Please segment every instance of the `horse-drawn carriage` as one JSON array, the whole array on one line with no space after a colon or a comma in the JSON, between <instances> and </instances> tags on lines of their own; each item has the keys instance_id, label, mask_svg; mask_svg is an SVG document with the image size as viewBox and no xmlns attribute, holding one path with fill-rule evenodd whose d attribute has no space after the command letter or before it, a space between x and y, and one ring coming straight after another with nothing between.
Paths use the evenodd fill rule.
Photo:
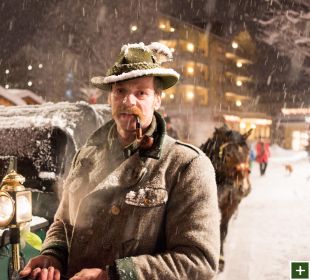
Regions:
<instances>
[{"instance_id":1,"label":"horse-drawn carriage","mask_svg":"<svg viewBox=\"0 0 310 280\"><path fill-rule=\"evenodd\" d=\"M110 119L110 111L107 105L90 105L84 102L74 103L61 102L56 104L48 103L41 105L9 107L0 106L0 181L5 176L13 159L17 165L17 172L23 175L26 179L24 186L32 192L32 212L34 217L31 223L31 230L37 231L48 226L48 222L51 222L59 203L60 191L59 184L60 186L70 167L71 161L75 153L86 141L90 134L108 120ZM12 279L14 278L10 261L4 257L7 253L0 255L0 279ZM2 253L6 251L6 247L10 242L7 229L0 230L0 249ZM26 258L34 255L38 253L26 246L22 253L26 253ZM5 267L8 267L8 278L7 277ZM44 230L41 235L44 237ZM23 256L21 260L23 263Z\"/></svg>"}]
</instances>

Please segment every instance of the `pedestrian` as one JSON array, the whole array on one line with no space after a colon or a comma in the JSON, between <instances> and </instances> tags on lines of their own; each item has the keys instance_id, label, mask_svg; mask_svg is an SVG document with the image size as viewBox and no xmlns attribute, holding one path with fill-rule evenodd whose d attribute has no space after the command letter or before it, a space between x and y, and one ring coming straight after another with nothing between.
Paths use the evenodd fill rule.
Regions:
<instances>
[{"instance_id":1,"label":"pedestrian","mask_svg":"<svg viewBox=\"0 0 310 280\"><path fill-rule=\"evenodd\" d=\"M164 119L166 123L166 131L169 136L177 140L179 139L179 137L177 131L173 126L171 122L171 118L168 116L164 118Z\"/></svg>"},{"instance_id":2,"label":"pedestrian","mask_svg":"<svg viewBox=\"0 0 310 280\"><path fill-rule=\"evenodd\" d=\"M212 279L218 268L220 242L217 192L214 169L209 159L198 148L175 140L165 134L165 123L161 115L156 112L161 103L161 90L171 87L178 81L179 75L172 69L163 68L160 64L172 58L169 48L156 42L149 45L139 44L123 45L118 60L108 72L106 77L94 77L91 82L97 87L108 91L113 119L95 132L74 157L70 171L64 185L63 196L53 222L48 232L40 255L32 259L21 272L22 276L29 275L34 279L59 279L61 275L74 280L83 279L93 280L118 279Z\"/></svg>"},{"instance_id":3,"label":"pedestrian","mask_svg":"<svg viewBox=\"0 0 310 280\"><path fill-rule=\"evenodd\" d=\"M270 156L270 152L268 143L265 143L262 138L263 137L259 136L259 140L256 144L256 161L259 163L260 173L261 176L265 175L268 163L268 160Z\"/></svg>"},{"instance_id":4,"label":"pedestrian","mask_svg":"<svg viewBox=\"0 0 310 280\"><path fill-rule=\"evenodd\" d=\"M256 156L255 151L253 146L252 148L252 144L250 148L249 159L249 163L250 171L252 170L253 164L254 163L256 159Z\"/></svg>"}]
</instances>

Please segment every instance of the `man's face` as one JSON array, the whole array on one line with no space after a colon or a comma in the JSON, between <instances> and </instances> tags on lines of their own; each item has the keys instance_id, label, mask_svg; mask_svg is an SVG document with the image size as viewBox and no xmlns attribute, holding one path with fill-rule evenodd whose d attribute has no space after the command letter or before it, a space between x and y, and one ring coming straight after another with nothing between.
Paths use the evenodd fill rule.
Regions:
<instances>
[{"instance_id":1,"label":"man's face","mask_svg":"<svg viewBox=\"0 0 310 280\"><path fill-rule=\"evenodd\" d=\"M143 77L121 82L119 82L112 85L112 89L109 100L111 105L112 112L112 116L116 123L119 131L119 129L128 132L133 132L136 128L136 115L140 118L142 129L147 128L151 123L154 111L160 107L161 101L161 97L157 94L155 94L153 77Z\"/></svg>"}]
</instances>

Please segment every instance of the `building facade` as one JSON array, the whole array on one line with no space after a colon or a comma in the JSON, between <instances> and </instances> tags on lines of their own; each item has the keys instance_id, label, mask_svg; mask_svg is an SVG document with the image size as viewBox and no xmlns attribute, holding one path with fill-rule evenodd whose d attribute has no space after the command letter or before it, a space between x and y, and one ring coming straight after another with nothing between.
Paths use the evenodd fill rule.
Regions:
<instances>
[{"instance_id":1,"label":"building facade","mask_svg":"<svg viewBox=\"0 0 310 280\"><path fill-rule=\"evenodd\" d=\"M163 97L163 107L171 117L182 138L195 144L199 145L211 136L215 126L225 123L230 127L243 133L252 128L253 132L250 139L254 140L261 136L265 138L270 138L271 118L265 114L256 111L256 104L254 94L254 78L250 69L255 60L255 48L247 32L241 32L234 40L230 41L189 24L161 14L158 19L158 27L161 32L159 40L174 52L174 61L166 66L176 69L181 75L181 79L178 85L164 92Z\"/></svg>"}]
</instances>

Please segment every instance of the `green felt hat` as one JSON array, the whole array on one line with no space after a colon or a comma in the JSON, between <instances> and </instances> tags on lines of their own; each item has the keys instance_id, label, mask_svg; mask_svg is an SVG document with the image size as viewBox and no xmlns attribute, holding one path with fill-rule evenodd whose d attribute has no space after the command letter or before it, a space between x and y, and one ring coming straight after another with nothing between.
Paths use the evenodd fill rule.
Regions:
<instances>
[{"instance_id":1,"label":"green felt hat","mask_svg":"<svg viewBox=\"0 0 310 280\"><path fill-rule=\"evenodd\" d=\"M157 42L154 42L149 45L144 45L144 43L132 44L128 44L123 46L115 64L108 71L105 77L101 76L91 78L91 83L98 88L105 90L111 90L111 85L114 83L127 80L145 76L152 76L159 77L162 81L163 89L169 88L176 84L180 75L175 70L161 67L161 63L173 60L172 59L172 53L169 48L162 44Z\"/></svg>"}]
</instances>

